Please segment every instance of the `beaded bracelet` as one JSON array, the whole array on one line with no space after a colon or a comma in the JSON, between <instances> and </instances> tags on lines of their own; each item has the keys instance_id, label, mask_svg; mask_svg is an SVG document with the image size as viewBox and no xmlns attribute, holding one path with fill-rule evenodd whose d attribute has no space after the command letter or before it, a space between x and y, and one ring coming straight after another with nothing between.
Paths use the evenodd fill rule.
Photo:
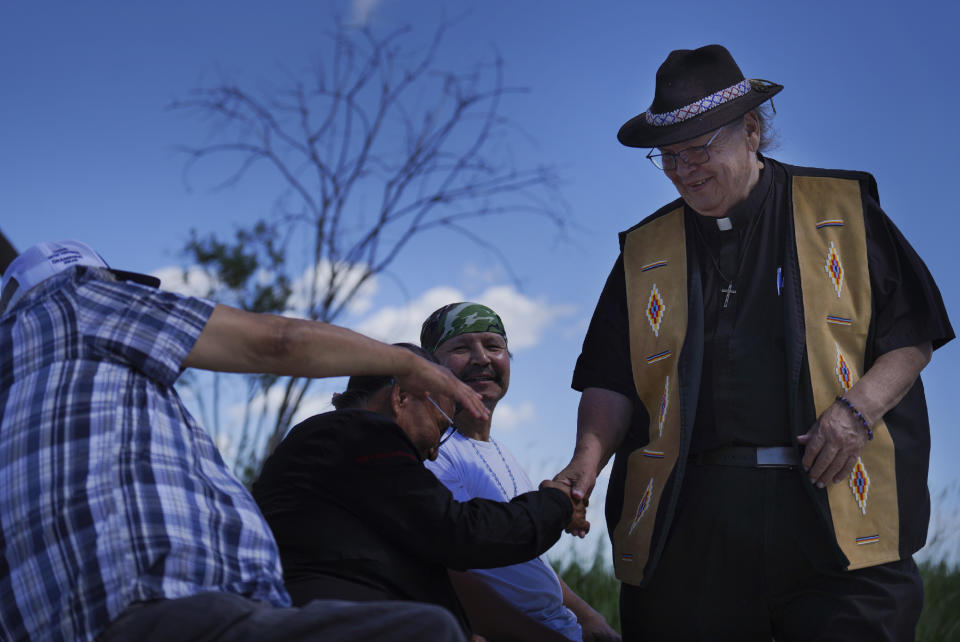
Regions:
<instances>
[{"instance_id":1,"label":"beaded bracelet","mask_svg":"<svg viewBox=\"0 0 960 642\"><path fill-rule=\"evenodd\" d=\"M859 420L866 430L868 440L873 440L873 432L865 418L857 408L845 397L841 395L837 395L836 400L846 405L850 410Z\"/></svg>"}]
</instances>

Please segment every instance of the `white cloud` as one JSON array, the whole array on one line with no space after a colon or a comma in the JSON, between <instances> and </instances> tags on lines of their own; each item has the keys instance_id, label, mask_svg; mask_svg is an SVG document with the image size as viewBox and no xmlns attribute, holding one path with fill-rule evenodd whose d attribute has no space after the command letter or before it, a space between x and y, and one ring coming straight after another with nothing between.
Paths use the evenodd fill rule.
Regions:
<instances>
[{"instance_id":1,"label":"white cloud","mask_svg":"<svg viewBox=\"0 0 960 642\"><path fill-rule=\"evenodd\" d=\"M429 289L416 299L404 306L393 306L381 308L372 315L354 326L357 331L387 342L406 341L418 343L421 324L433 311L449 303L461 301L474 301L489 306L501 316L507 332L510 349L514 351L538 345L552 322L559 318L572 316L576 307L568 304L551 304L543 297L533 299L519 292L511 286L502 285L488 288L477 296L468 296L452 286L439 286Z\"/></svg>"},{"instance_id":2,"label":"white cloud","mask_svg":"<svg viewBox=\"0 0 960 642\"><path fill-rule=\"evenodd\" d=\"M360 332L387 342L406 341L418 343L421 323L436 309L450 303L460 301L476 301L492 307L504 320L512 351L534 347L543 342L548 332L561 332L574 316L575 308L571 304L551 303L546 296L530 297L507 285L490 286L478 294L468 294L448 284L428 289L405 305L379 307L358 322L349 321L348 326ZM228 459L233 455L245 417L256 424L261 418L266 407L268 417L272 417L282 396L283 386L277 384L265 394L257 394L247 406L245 388L240 376L230 379L229 393L225 388L220 399L225 436L219 435L218 444ZM517 399L517 403L501 402L497 408L494 427L497 431L510 432L536 424L537 410L534 403ZM294 424L312 415L330 410L330 399L333 391L342 390L346 384L344 378L315 382L294 417ZM188 279L183 279L183 269L171 267L157 272L168 289L189 294L205 293L211 284L201 269L188 270ZM372 309L378 287L375 281L360 288L358 310ZM343 270L343 279L359 278L360 269ZM297 281L296 292L302 297L308 272ZM318 273L321 277L330 274L321 266ZM267 435L261 434L253 439L263 439ZM264 428L269 429L269 418Z\"/></svg>"},{"instance_id":3,"label":"white cloud","mask_svg":"<svg viewBox=\"0 0 960 642\"><path fill-rule=\"evenodd\" d=\"M323 260L318 266L307 268L292 284L292 293L288 310L299 312L307 309L311 291L316 281L316 288L320 295L324 292L332 274L331 263ZM372 306L373 299L379 289L376 277L370 277L361 284L348 303L347 310L354 315L366 313ZM334 286L340 293L347 294L354 288L366 272L366 266L359 264L338 264L337 267ZM336 300L336 304L343 300L342 296Z\"/></svg>"},{"instance_id":4,"label":"white cloud","mask_svg":"<svg viewBox=\"0 0 960 642\"><path fill-rule=\"evenodd\" d=\"M559 318L571 316L577 308L569 304L551 304L543 297L532 299L517 291L511 286L495 286L488 289L474 300L494 309L502 318L507 334L509 347L513 351L535 346L539 344L545 332L552 322Z\"/></svg>"},{"instance_id":5,"label":"white cloud","mask_svg":"<svg viewBox=\"0 0 960 642\"><path fill-rule=\"evenodd\" d=\"M232 462L236 456L245 418L251 423L248 438L253 440L256 448L262 448L273 425L273 421L283 396L284 385L280 384L272 386L265 394L261 392L257 394L248 402L243 399L245 386L242 382L242 375L226 375L230 378L222 382L221 417L221 425L228 427L214 436L215 443L225 459ZM315 381L301 403L293 417L291 427L314 415L332 410L330 402L333 391L342 391L346 384L346 378L332 378ZM264 416L267 420L263 424L258 423Z\"/></svg>"},{"instance_id":6,"label":"white cloud","mask_svg":"<svg viewBox=\"0 0 960 642\"><path fill-rule=\"evenodd\" d=\"M292 425L295 425L314 415L334 410L331 401L334 388L325 386L323 389L319 388L311 388L311 392L304 399L300 405L292 420ZM345 379L339 389L341 390L346 387Z\"/></svg>"},{"instance_id":7,"label":"white cloud","mask_svg":"<svg viewBox=\"0 0 960 642\"><path fill-rule=\"evenodd\" d=\"M189 296L195 296L204 297L209 296L209 292L216 289L217 283L203 270L198 267L184 268L173 266L168 266L155 271L151 274L161 280L161 288L170 291Z\"/></svg>"},{"instance_id":8,"label":"white cloud","mask_svg":"<svg viewBox=\"0 0 960 642\"><path fill-rule=\"evenodd\" d=\"M372 315L355 326L357 331L386 342L406 341L419 344L420 327L423 321L436 309L452 302L464 300L464 294L451 286L438 286L428 290L422 295L404 306L391 306L380 308Z\"/></svg>"},{"instance_id":9,"label":"white cloud","mask_svg":"<svg viewBox=\"0 0 960 642\"><path fill-rule=\"evenodd\" d=\"M494 419L492 428L499 432L509 432L525 426L529 426L536 418L536 411L533 403L528 401L516 406L507 402L501 401L497 404L494 415Z\"/></svg>"},{"instance_id":10,"label":"white cloud","mask_svg":"<svg viewBox=\"0 0 960 642\"><path fill-rule=\"evenodd\" d=\"M402 306L389 306L376 309L370 316L350 326L360 332L387 342L407 341L418 343L421 323L437 308L455 301L475 301L491 307L500 315L506 328L510 349L516 351L535 346L541 342L547 329L558 320L571 318L576 312L576 306L569 304L552 304L545 297L531 298L509 285L494 285L487 288L478 295L468 295L453 286L436 286L426 291L419 297ZM183 294L197 296L210 296L219 302L230 303L224 296L218 296L219 284L200 268L195 266L186 269L170 266L153 273L160 278L164 288ZM300 316L306 308L315 278L320 290L331 277L331 263L322 261L316 268L308 268L294 281L287 314ZM360 285L347 306L349 317L357 318L373 310L375 298L380 289L378 280L374 275ZM367 267L359 265L338 265L335 281L340 292L348 292L362 279ZM265 283L272 277L264 271L256 277Z\"/></svg>"},{"instance_id":11,"label":"white cloud","mask_svg":"<svg viewBox=\"0 0 960 642\"><path fill-rule=\"evenodd\" d=\"M490 264L486 264L481 267L474 264L468 264L463 267L463 277L471 283L475 283L490 284L506 280L503 268L500 264L494 263Z\"/></svg>"},{"instance_id":12,"label":"white cloud","mask_svg":"<svg viewBox=\"0 0 960 642\"><path fill-rule=\"evenodd\" d=\"M372 14L379 4L379 0L353 0L352 5L352 16L351 23L360 26L366 25Z\"/></svg>"},{"instance_id":13,"label":"white cloud","mask_svg":"<svg viewBox=\"0 0 960 642\"><path fill-rule=\"evenodd\" d=\"M153 275L161 279L163 289L190 296L210 297L220 303L233 304L231 298L216 278L198 266L185 267L170 266L154 271ZM366 270L366 266L360 264L354 265L342 264L337 266L335 285L343 295L358 287L346 307L350 314L356 316L367 313L373 306L373 301L379 290L379 284L375 276L369 278L357 287ZM307 268L292 284L292 292L285 315L302 317L309 301L315 277L318 291L322 294L331 276L331 263L324 261L314 268ZM261 284L268 284L275 278L269 270L258 270L256 280ZM342 295L335 303L343 301Z\"/></svg>"},{"instance_id":14,"label":"white cloud","mask_svg":"<svg viewBox=\"0 0 960 642\"><path fill-rule=\"evenodd\" d=\"M293 417L292 426L316 414L332 410L331 399L334 391L342 391L346 386L346 378L338 377L315 380L312 384ZM262 394L257 394L250 403L250 407L255 415L262 413L265 403L269 411L269 415L274 416L283 396L284 384L278 384L270 388L266 395ZM231 407L235 421L240 422L245 405L241 403Z\"/></svg>"}]
</instances>

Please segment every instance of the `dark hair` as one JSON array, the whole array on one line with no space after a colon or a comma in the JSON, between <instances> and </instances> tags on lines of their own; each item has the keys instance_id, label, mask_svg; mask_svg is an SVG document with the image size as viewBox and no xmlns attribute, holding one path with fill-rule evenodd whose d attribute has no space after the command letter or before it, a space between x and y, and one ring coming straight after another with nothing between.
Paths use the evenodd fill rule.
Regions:
<instances>
[{"instance_id":1,"label":"dark hair","mask_svg":"<svg viewBox=\"0 0 960 642\"><path fill-rule=\"evenodd\" d=\"M395 382L393 375L354 375L349 378L346 390L342 393L335 394L332 400L332 405L338 410L348 408L363 408L374 394L387 386L392 386ZM402 347L427 360L436 363L436 358L431 354L419 346L409 343L395 343L394 346Z\"/></svg>"}]
</instances>

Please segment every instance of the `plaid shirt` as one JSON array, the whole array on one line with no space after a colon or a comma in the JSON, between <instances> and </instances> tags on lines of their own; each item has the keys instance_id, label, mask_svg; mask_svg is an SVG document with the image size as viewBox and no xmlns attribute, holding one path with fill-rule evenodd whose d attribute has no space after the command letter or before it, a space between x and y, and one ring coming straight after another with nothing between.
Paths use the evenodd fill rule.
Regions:
<instances>
[{"instance_id":1,"label":"plaid shirt","mask_svg":"<svg viewBox=\"0 0 960 642\"><path fill-rule=\"evenodd\" d=\"M134 601L177 598L208 591L226 591L284 606L288 605L275 541L248 492L229 472L211 440L185 409L172 385L214 307L210 302L132 284L107 281L82 266L47 280L0 318L0 637L4 640L91 640Z\"/></svg>"}]
</instances>

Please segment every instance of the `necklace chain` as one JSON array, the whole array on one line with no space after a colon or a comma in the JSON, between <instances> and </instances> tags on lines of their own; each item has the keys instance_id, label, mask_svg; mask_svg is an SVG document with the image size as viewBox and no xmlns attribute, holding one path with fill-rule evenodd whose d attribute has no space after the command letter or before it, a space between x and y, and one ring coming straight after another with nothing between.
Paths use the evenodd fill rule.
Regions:
<instances>
[{"instance_id":1,"label":"necklace chain","mask_svg":"<svg viewBox=\"0 0 960 642\"><path fill-rule=\"evenodd\" d=\"M737 267L732 279L727 277L720 268L718 259L714 255L700 229L700 225L699 221L694 221L693 226L704 250L710 259L716 271L724 281L728 282L727 287L721 291L726 293L726 297L722 305L722 309L726 309L728 305L731 294L736 294L735 283L739 277L755 230L759 225L758 221L759 215L752 218L748 226L748 230L745 241L741 249Z\"/></svg>"},{"instance_id":2,"label":"necklace chain","mask_svg":"<svg viewBox=\"0 0 960 642\"><path fill-rule=\"evenodd\" d=\"M469 442L484 464L491 477L493 478L506 500L509 501L518 494L518 487L515 477L500 448L496 441L491 436L490 441L494 446L510 477L513 487L513 495L508 495L506 490L487 460L472 439L468 438Z\"/></svg>"}]
</instances>

